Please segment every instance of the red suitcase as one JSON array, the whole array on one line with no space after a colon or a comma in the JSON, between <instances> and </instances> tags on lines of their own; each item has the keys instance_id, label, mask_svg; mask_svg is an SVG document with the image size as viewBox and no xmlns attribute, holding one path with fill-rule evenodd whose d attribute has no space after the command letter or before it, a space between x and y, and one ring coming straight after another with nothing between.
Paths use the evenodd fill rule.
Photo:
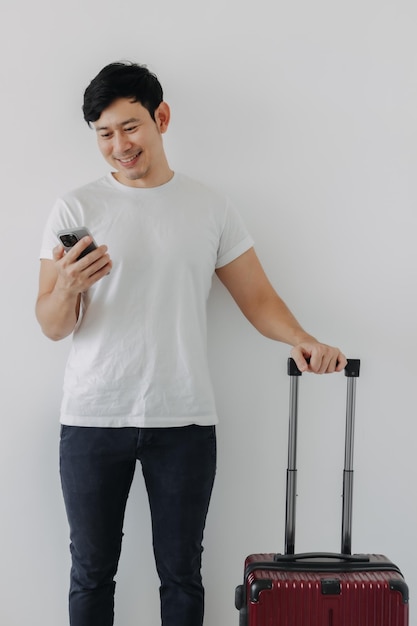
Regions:
<instances>
[{"instance_id":1,"label":"red suitcase","mask_svg":"<svg viewBox=\"0 0 417 626\"><path fill-rule=\"evenodd\" d=\"M301 375L293 360L288 360L288 373L290 377L290 408L286 506L285 554L252 554L246 558L243 584L236 588L235 604L239 612L239 626L409 626L408 588L398 567L383 555L351 554L352 495L353 481L353 443L356 393L356 380L359 376L360 360L350 360L345 370L347 378L347 393L345 459L343 478L342 543L341 553L294 553L295 528L297 420L298 400L298 382Z\"/></svg>"}]
</instances>

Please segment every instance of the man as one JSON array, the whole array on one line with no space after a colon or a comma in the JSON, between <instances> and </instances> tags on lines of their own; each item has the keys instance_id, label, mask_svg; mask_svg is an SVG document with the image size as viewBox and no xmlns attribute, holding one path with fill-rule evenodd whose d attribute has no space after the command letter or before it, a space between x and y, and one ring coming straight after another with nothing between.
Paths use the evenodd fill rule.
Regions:
<instances>
[{"instance_id":1,"label":"man","mask_svg":"<svg viewBox=\"0 0 417 626\"><path fill-rule=\"evenodd\" d=\"M347 360L339 350L321 343L303 330L269 282L255 254L252 241L240 219L227 200L201 184L171 170L163 147L163 135L169 127L170 111L157 78L143 66L117 62L104 68L91 82L84 95L84 119L95 128L100 151L114 171L58 200L46 225L42 246L39 294L35 312L44 333L55 341L74 333L66 370L61 415L60 467L63 492L70 527L72 563L70 595L70 621L72 626L109 626L113 624L115 574L120 554L124 511L137 460L140 460L150 502L155 560L160 580L162 626L202 626L205 597L200 574L203 532L216 468L215 427L217 419L206 355L206 304L214 270L248 319L264 336L293 345L292 354L300 370L326 374L344 369ZM90 236L83 237L67 254L56 242L56 231L85 225L99 242L107 242L79 259L81 253L92 243Z\"/></svg>"}]
</instances>

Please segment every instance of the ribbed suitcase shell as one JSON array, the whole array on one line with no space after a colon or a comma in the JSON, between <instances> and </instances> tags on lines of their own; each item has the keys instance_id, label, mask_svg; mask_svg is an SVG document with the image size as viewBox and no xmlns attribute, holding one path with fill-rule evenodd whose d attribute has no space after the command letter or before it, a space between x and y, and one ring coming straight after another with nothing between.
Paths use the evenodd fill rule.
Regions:
<instances>
[{"instance_id":1,"label":"ribbed suitcase shell","mask_svg":"<svg viewBox=\"0 0 417 626\"><path fill-rule=\"evenodd\" d=\"M370 555L370 571L354 571L354 566L350 566L351 571L337 571L338 567L346 570L345 566L323 563L323 571L291 571L291 564L285 569L275 570L274 554L252 554L246 559L245 568L246 573L244 588L239 591L244 595L236 601L237 607L240 603L240 626L409 626L408 590L403 578L397 567L382 555ZM296 568L309 568L308 564L298 564ZM378 569L386 565L387 569Z\"/></svg>"}]
</instances>

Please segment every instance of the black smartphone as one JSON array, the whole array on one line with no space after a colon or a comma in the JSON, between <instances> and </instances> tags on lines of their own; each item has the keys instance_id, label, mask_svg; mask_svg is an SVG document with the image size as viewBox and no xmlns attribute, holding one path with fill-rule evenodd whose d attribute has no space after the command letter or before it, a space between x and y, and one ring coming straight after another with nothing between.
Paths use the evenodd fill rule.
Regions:
<instances>
[{"instance_id":1,"label":"black smartphone","mask_svg":"<svg viewBox=\"0 0 417 626\"><path fill-rule=\"evenodd\" d=\"M78 227L73 229L68 229L62 230L56 233L58 238L60 242L63 246L66 252L67 252L79 241L86 236L92 236L86 227ZM81 253L77 260L83 257L98 247L93 239L91 244Z\"/></svg>"}]
</instances>

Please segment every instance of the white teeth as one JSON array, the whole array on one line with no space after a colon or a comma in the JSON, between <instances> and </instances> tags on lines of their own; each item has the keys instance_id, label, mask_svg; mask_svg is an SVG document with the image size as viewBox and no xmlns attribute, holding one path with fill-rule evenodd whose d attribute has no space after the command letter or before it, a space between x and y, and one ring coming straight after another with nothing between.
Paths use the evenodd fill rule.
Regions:
<instances>
[{"instance_id":1,"label":"white teeth","mask_svg":"<svg viewBox=\"0 0 417 626\"><path fill-rule=\"evenodd\" d=\"M127 159L119 159L119 161L125 164L127 164L131 162L137 157L139 153L136 154L132 156Z\"/></svg>"}]
</instances>

